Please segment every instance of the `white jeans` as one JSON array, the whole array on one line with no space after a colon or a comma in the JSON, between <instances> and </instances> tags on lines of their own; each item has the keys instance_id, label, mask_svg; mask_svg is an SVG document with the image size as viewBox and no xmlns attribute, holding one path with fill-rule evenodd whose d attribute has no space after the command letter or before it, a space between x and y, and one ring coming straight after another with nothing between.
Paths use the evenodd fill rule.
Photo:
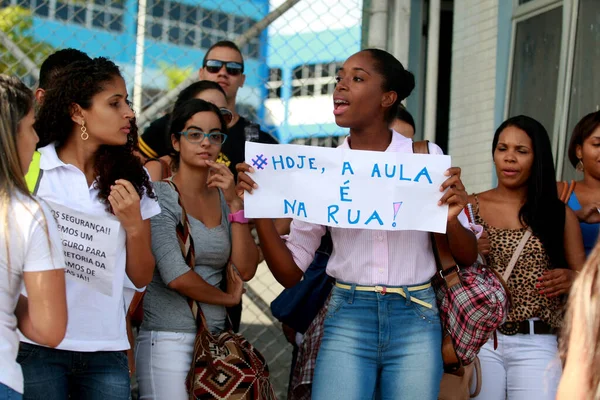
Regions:
<instances>
[{"instance_id":1,"label":"white jeans","mask_svg":"<svg viewBox=\"0 0 600 400\"><path fill-rule=\"evenodd\" d=\"M185 380L190 368L193 354L195 334L185 333L140 330L135 346L136 376L139 388L139 399L170 400L187 400L188 396L186 388Z\"/></svg>"},{"instance_id":2,"label":"white jeans","mask_svg":"<svg viewBox=\"0 0 600 400\"><path fill-rule=\"evenodd\" d=\"M481 392L476 399L485 400L554 400L561 375L562 368L558 353L557 336L548 334L517 334L513 336L506 336L497 331L498 341L498 347L495 351L493 338L484 345L479 354L482 372L482 379Z\"/></svg>"}]
</instances>

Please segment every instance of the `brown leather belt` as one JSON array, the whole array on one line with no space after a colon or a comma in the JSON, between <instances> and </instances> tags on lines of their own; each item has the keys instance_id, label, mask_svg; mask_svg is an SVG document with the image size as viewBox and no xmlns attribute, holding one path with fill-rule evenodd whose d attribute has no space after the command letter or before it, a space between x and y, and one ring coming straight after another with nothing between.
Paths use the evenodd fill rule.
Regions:
<instances>
[{"instance_id":1,"label":"brown leather belt","mask_svg":"<svg viewBox=\"0 0 600 400\"><path fill-rule=\"evenodd\" d=\"M499 327L498 330L505 335L530 334L530 321L526 320L525 321L513 322L506 322ZM533 334L553 334L557 333L557 329L542 321L538 320L533 321Z\"/></svg>"}]
</instances>

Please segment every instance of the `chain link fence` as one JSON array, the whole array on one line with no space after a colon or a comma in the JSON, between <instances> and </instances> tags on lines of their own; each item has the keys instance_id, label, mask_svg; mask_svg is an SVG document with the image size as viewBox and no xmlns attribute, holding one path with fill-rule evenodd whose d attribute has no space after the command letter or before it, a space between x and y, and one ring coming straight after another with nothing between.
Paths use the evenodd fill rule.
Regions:
<instances>
[{"instance_id":1,"label":"chain link fence","mask_svg":"<svg viewBox=\"0 0 600 400\"><path fill-rule=\"evenodd\" d=\"M0 0L0 72L17 75L33 88L37 83L40 65L47 56L58 49L71 47L82 50L93 57L104 56L114 61L121 67L142 128L169 110L180 90L197 79L204 54L211 44L226 39L235 41L242 49L245 61L246 83L238 92L237 112L258 123L283 143L291 143L335 146L345 132L335 125L332 112L332 98L336 70L343 61L361 48L362 18L368 5L359 0L231 0L224 2L195 0ZM242 331L267 357L279 398L285 399L292 351L281 331L281 325L270 315L269 304L282 290L263 263L256 277L250 282L245 296Z\"/></svg>"},{"instance_id":2,"label":"chain link fence","mask_svg":"<svg viewBox=\"0 0 600 400\"><path fill-rule=\"evenodd\" d=\"M351 54L360 49L363 8L362 0L270 0L233 0L218 3L206 0L138 0L0 0L0 72L16 74L33 87L36 83L41 62L56 49L71 47L82 50L95 57L106 56L119 64L126 79L142 127L166 112L181 89L196 80L206 49L219 40L229 39L239 44L244 54L246 82L238 94L238 113L258 123L284 143L336 145L335 138L345 133L335 125L331 111L331 96L336 68Z\"/></svg>"}]
</instances>

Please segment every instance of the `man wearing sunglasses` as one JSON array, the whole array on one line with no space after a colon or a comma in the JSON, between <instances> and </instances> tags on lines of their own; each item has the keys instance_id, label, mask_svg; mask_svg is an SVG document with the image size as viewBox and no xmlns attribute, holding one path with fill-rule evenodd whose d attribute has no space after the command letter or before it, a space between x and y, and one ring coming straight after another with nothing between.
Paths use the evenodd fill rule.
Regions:
<instances>
[{"instance_id":1,"label":"man wearing sunglasses","mask_svg":"<svg viewBox=\"0 0 600 400\"><path fill-rule=\"evenodd\" d=\"M199 79L204 80L210 80L218 83L225 92L228 105L228 109L232 111L233 117L229 130L227 141L223 144L221 161L227 164L237 178L236 164L244 161L245 155L246 130L254 128L252 122L238 114L236 110L236 103L238 91L244 84L245 80L243 56L236 44L230 41L220 41L210 47L204 58L202 66L199 71ZM259 129L252 140L262 143L273 144L279 143L274 137Z\"/></svg>"}]
</instances>

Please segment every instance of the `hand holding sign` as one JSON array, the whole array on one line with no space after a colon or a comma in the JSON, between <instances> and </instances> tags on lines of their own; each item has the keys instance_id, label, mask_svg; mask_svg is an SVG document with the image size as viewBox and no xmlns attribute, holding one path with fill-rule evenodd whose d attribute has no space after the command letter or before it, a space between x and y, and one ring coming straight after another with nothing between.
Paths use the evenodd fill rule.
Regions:
<instances>
[{"instance_id":1,"label":"hand holding sign","mask_svg":"<svg viewBox=\"0 0 600 400\"><path fill-rule=\"evenodd\" d=\"M450 168L450 157L439 154L434 155L414 154L406 152L379 152L292 145L273 146L255 143L246 143L246 163L238 164L238 194L247 190L244 201L247 218L292 218L332 227L386 230L416 230L445 233L448 220L455 220L466 201L466 194L460 178L460 168ZM440 200L440 188L445 192ZM411 142L406 142L406 147L410 148ZM449 206L453 211L448 214Z\"/></svg>"},{"instance_id":2,"label":"hand holding sign","mask_svg":"<svg viewBox=\"0 0 600 400\"><path fill-rule=\"evenodd\" d=\"M450 177L444 182L443 182L440 188L440 192L447 190L438 203L440 205L447 204L449 207L447 220L450 221L457 218L468 202L468 196L465 190L465 188L460 178L461 174L461 169L458 167L451 167L443 174Z\"/></svg>"},{"instance_id":3,"label":"hand holding sign","mask_svg":"<svg viewBox=\"0 0 600 400\"><path fill-rule=\"evenodd\" d=\"M247 173L253 173L254 169L248 164L244 162L236 165L236 169L238 173L238 182L236 188L239 197L243 198L245 191L252 193L254 189L258 188L258 185L254 181Z\"/></svg>"},{"instance_id":4,"label":"hand holding sign","mask_svg":"<svg viewBox=\"0 0 600 400\"><path fill-rule=\"evenodd\" d=\"M140 197L132 184L128 180L120 179L115 182L115 185L111 186L111 191L108 197L110 204L115 215L119 220L126 232L130 233L138 229L142 229L143 225L143 221L140 208Z\"/></svg>"}]
</instances>

